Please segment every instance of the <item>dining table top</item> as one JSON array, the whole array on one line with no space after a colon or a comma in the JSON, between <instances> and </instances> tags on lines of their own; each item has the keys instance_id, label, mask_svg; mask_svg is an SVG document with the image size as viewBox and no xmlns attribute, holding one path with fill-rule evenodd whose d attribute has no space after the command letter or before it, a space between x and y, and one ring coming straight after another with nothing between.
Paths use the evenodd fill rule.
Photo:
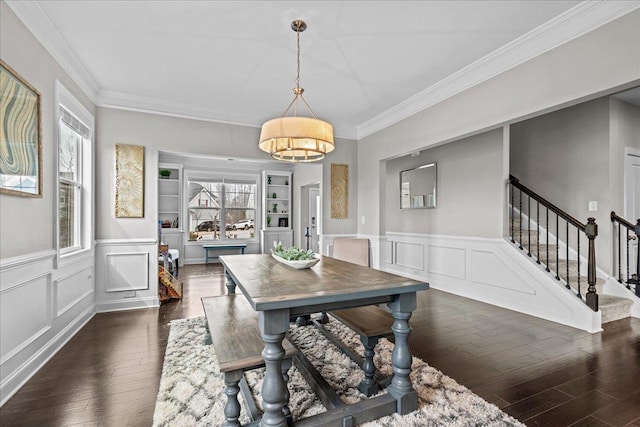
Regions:
<instances>
[{"instance_id":1,"label":"dining table top","mask_svg":"<svg viewBox=\"0 0 640 427\"><path fill-rule=\"evenodd\" d=\"M364 305L378 299L380 303L388 301L391 296L428 289L429 284L394 274L320 255L320 261L310 268L296 269L277 261L269 254L246 254L244 255L223 255L219 258L227 273L239 288L256 311L263 311L308 306L334 304L339 307L341 302L362 300Z\"/></svg>"}]
</instances>

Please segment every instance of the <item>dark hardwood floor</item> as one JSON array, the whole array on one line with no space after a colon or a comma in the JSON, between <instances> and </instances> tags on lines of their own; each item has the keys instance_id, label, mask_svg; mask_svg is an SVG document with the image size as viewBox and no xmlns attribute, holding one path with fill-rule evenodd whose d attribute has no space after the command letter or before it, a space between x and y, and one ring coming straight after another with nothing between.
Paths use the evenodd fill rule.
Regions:
<instances>
[{"instance_id":1,"label":"dark hardwood floor","mask_svg":"<svg viewBox=\"0 0 640 427\"><path fill-rule=\"evenodd\" d=\"M592 334L435 290L429 290L419 295L418 308L411 320L413 330L410 339L412 352L529 426L640 426L640 319L627 319L607 324L603 333ZM224 277L218 265L187 266L179 272L184 284L184 298L153 309L98 314L14 396L0 410L0 426L151 426L170 320L203 315L200 297L225 294Z\"/></svg>"}]
</instances>

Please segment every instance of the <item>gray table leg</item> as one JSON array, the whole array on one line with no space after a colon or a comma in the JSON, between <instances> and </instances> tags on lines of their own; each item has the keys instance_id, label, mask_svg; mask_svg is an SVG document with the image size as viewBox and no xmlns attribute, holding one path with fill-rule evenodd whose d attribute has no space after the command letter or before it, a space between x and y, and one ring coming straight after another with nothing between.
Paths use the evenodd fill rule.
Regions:
<instances>
[{"instance_id":1,"label":"gray table leg","mask_svg":"<svg viewBox=\"0 0 640 427\"><path fill-rule=\"evenodd\" d=\"M411 293L398 295L395 301L387 304L391 310L394 321L392 328L395 339L395 344L392 355L392 362L394 375L391 384L386 390L397 399L397 412L402 415L407 414L417 409L417 393L413 388L409 377L411 370L412 356L408 343L408 339L411 329L408 323L409 318L411 317L412 311L416 309L416 293Z\"/></svg>"},{"instance_id":2,"label":"gray table leg","mask_svg":"<svg viewBox=\"0 0 640 427\"><path fill-rule=\"evenodd\" d=\"M236 285L234 281L225 269L226 282L227 292L229 294L235 294L235 291Z\"/></svg>"},{"instance_id":3,"label":"gray table leg","mask_svg":"<svg viewBox=\"0 0 640 427\"><path fill-rule=\"evenodd\" d=\"M259 324L261 335L265 345L262 355L265 362L266 371L262 387L262 396L264 413L260 423L262 427L271 426L286 427L286 419L283 410L286 403L286 393L287 389L282 372L282 364L285 353L282 342L289 327L289 309L259 311Z\"/></svg>"}]
</instances>

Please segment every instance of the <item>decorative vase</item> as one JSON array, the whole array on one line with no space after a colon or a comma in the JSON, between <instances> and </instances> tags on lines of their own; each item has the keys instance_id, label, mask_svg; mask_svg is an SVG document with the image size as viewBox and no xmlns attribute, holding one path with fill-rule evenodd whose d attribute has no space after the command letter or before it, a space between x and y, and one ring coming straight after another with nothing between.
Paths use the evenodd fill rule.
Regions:
<instances>
[{"instance_id":1,"label":"decorative vase","mask_svg":"<svg viewBox=\"0 0 640 427\"><path fill-rule=\"evenodd\" d=\"M268 176L268 183L270 186L271 182L271 176Z\"/></svg>"},{"instance_id":2,"label":"decorative vase","mask_svg":"<svg viewBox=\"0 0 640 427\"><path fill-rule=\"evenodd\" d=\"M273 199L277 198L277 194L275 193L274 193L272 194L272 198L275 198Z\"/></svg>"},{"instance_id":3,"label":"decorative vase","mask_svg":"<svg viewBox=\"0 0 640 427\"><path fill-rule=\"evenodd\" d=\"M272 212L275 213L277 213L277 204L273 204L273 208Z\"/></svg>"}]
</instances>

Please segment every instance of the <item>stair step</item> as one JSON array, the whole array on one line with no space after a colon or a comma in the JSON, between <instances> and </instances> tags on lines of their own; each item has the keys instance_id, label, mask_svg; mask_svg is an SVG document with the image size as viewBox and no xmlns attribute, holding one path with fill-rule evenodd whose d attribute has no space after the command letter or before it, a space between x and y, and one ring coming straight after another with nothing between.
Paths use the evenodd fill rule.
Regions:
<instances>
[{"instance_id":1,"label":"stair step","mask_svg":"<svg viewBox=\"0 0 640 427\"><path fill-rule=\"evenodd\" d=\"M599 308L602 314L602 324L625 318L630 316L630 311L633 301L629 299L608 295L599 295Z\"/></svg>"},{"instance_id":2,"label":"stair step","mask_svg":"<svg viewBox=\"0 0 640 427\"><path fill-rule=\"evenodd\" d=\"M523 247L528 247L529 240L531 242L532 248L539 241L539 237L538 233L532 231L529 236L528 232L523 231L521 237L518 232L514 233L513 239L517 242L521 243Z\"/></svg>"}]
</instances>

